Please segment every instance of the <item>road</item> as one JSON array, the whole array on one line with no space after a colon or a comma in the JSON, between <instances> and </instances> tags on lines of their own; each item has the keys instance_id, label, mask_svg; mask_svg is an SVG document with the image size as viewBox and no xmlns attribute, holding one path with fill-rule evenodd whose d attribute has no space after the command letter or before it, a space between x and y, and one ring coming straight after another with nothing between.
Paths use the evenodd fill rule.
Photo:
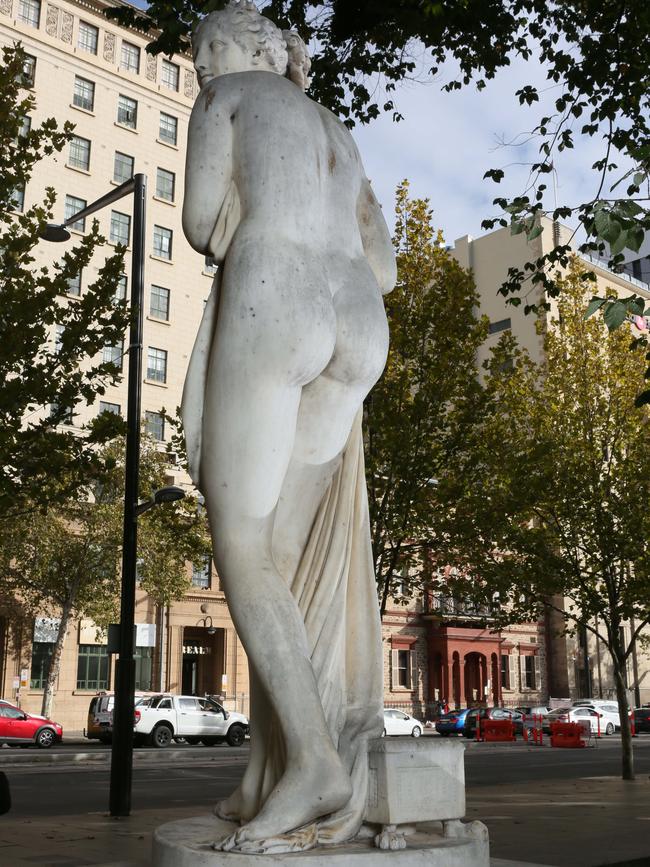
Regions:
<instances>
[{"instance_id":1,"label":"road","mask_svg":"<svg viewBox=\"0 0 650 867\"><path fill-rule=\"evenodd\" d=\"M198 747L175 751L173 758L161 750L140 750L133 776L133 810L173 806L208 808L233 790L243 773L248 754L248 745L240 748L219 747L213 748ZM520 744L469 744L465 759L468 798L481 797L480 788L516 784L527 790L535 783L601 777L616 777L620 770L620 739L614 737L600 740L595 749L565 750L531 747ZM108 764L99 766L93 762L72 763L78 748L62 747L58 751L69 753L71 764L8 766L0 765L9 775L13 799L12 817L35 817L100 812L107 810L109 771ZM650 736L646 735L635 739L636 770L639 776L650 776ZM94 747L98 755L107 748Z\"/></svg>"}]
</instances>

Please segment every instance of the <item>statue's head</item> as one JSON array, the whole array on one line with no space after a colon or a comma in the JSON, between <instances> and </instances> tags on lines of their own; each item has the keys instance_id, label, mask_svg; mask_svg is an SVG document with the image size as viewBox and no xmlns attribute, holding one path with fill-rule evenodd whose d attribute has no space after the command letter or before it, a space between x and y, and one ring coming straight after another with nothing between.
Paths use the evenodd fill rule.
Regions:
<instances>
[{"instance_id":1,"label":"statue's head","mask_svg":"<svg viewBox=\"0 0 650 867\"><path fill-rule=\"evenodd\" d=\"M194 63L201 87L214 77L230 73L256 70L272 72L291 77L300 87L307 88L306 72L310 66L306 48L298 35L292 31L281 31L273 22L261 15L252 0L232 0L224 9L208 14L193 31L192 40ZM303 58L303 81L298 80L289 67L296 69L298 64L289 62L298 52Z\"/></svg>"}]
</instances>

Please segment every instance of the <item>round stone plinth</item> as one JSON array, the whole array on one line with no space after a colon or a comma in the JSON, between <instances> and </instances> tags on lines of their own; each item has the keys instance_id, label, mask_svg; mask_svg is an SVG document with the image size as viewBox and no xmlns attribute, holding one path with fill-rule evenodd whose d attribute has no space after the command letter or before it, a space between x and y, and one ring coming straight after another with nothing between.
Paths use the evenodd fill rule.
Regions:
<instances>
[{"instance_id":1,"label":"round stone plinth","mask_svg":"<svg viewBox=\"0 0 650 867\"><path fill-rule=\"evenodd\" d=\"M367 867L394 865L401 867L489 867L489 843L483 826L476 822L466 826L468 832L452 837L443 837L441 823L435 822L418 826L417 831L407 837L407 848L400 850L381 850L375 847L372 839L355 841L330 847L320 847L304 852L285 854L261 854L226 853L212 850L212 841L224 839L236 826L209 815L164 824L154 832L153 851L153 867L248 867L280 864L295 867Z\"/></svg>"}]
</instances>

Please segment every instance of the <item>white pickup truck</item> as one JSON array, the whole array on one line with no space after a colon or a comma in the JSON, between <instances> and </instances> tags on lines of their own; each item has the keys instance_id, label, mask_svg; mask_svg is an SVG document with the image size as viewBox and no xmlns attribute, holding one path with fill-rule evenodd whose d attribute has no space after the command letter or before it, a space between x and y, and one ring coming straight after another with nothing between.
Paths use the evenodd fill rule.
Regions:
<instances>
[{"instance_id":1,"label":"white pickup truck","mask_svg":"<svg viewBox=\"0 0 650 867\"><path fill-rule=\"evenodd\" d=\"M208 747L225 741L231 746L241 746L249 729L248 718L236 712L229 712L211 698L201 698L194 696L180 696L169 694L158 694L141 699L136 705L134 731L136 742L147 742L156 747L161 748L167 747L174 740L183 739L191 744L202 743Z\"/></svg>"}]
</instances>

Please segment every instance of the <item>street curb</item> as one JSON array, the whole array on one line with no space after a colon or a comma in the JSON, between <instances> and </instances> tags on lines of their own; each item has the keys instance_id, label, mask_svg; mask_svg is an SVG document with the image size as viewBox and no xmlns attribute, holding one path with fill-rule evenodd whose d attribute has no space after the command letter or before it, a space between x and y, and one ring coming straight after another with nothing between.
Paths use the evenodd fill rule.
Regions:
<instances>
[{"instance_id":1,"label":"street curb","mask_svg":"<svg viewBox=\"0 0 650 867\"><path fill-rule=\"evenodd\" d=\"M9 754L3 756L4 751L0 751L0 767L22 766L26 765L69 764L73 765L86 763L101 765L109 765L111 761L111 751L91 752L71 752L39 751L35 750L24 755ZM183 760L212 762L229 756L230 761L247 760L249 756L223 751L215 752L200 748L195 750L185 748L181 750L133 751L133 765L153 763L164 761L165 763Z\"/></svg>"}]
</instances>

